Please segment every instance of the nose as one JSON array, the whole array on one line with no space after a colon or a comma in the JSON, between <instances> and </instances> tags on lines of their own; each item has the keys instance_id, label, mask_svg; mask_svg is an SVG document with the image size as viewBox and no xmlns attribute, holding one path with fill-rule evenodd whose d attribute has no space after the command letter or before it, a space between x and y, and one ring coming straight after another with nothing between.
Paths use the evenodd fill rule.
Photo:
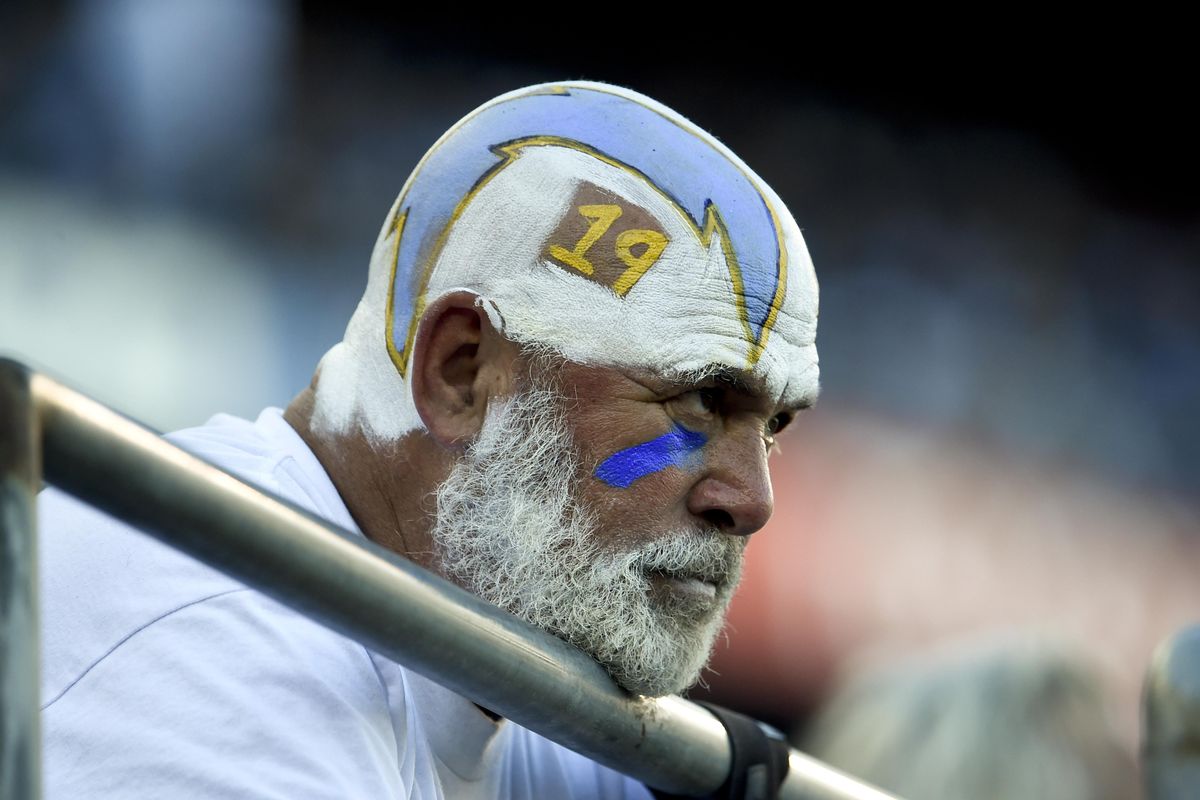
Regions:
<instances>
[{"instance_id":1,"label":"nose","mask_svg":"<svg viewBox=\"0 0 1200 800\"><path fill-rule=\"evenodd\" d=\"M692 487L688 497L688 511L728 534L748 536L761 529L768 521L773 511L773 493L767 461L767 454L761 434L753 432L747 435L708 445L702 476Z\"/></svg>"}]
</instances>

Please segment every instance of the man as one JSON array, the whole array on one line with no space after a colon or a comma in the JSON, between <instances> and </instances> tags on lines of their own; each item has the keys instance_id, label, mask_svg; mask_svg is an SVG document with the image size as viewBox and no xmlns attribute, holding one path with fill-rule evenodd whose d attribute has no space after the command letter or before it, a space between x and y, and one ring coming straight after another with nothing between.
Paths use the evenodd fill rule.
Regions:
<instances>
[{"instance_id":1,"label":"man","mask_svg":"<svg viewBox=\"0 0 1200 800\"><path fill-rule=\"evenodd\" d=\"M312 385L283 414L269 409L253 424L223 416L172 437L180 445L452 579L589 652L629 691L655 695L681 691L699 677L738 578L744 543L770 517L772 498L766 462L775 436L817 393L815 277L799 230L777 197L727 149L672 111L640 95L600 83L533 86L495 99L461 120L424 156L388 216L373 254L366 292L342 341L322 360ZM42 503L46 652L43 685L48 790L52 797L643 797L644 787L542 739L147 538L55 494Z\"/></svg>"}]
</instances>

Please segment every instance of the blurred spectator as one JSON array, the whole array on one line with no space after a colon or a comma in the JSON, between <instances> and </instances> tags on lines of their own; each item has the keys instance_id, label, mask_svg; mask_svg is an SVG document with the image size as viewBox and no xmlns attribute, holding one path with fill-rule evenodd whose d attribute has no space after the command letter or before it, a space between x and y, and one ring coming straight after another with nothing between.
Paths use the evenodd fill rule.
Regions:
<instances>
[{"instance_id":1,"label":"blurred spectator","mask_svg":"<svg viewBox=\"0 0 1200 800\"><path fill-rule=\"evenodd\" d=\"M814 723L805 750L851 774L910 800L1127 800L1139 796L1134 759L1119 745L1107 714L1106 699L1096 676L1074 659L1043 645L1009 642L974 643L937 656L863 672L846 683Z\"/></svg>"}]
</instances>

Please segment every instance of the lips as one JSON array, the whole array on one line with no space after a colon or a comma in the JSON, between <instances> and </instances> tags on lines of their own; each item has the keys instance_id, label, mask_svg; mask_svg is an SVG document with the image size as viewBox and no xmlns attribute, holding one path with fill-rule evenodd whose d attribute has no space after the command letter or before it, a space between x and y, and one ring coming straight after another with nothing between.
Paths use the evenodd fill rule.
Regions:
<instances>
[{"instance_id":1,"label":"lips","mask_svg":"<svg viewBox=\"0 0 1200 800\"><path fill-rule=\"evenodd\" d=\"M714 531L694 535L667 537L642 550L637 560L653 594L665 608L672 608L688 617L705 618L726 602L739 576L744 539L731 537Z\"/></svg>"},{"instance_id":2,"label":"lips","mask_svg":"<svg viewBox=\"0 0 1200 800\"><path fill-rule=\"evenodd\" d=\"M664 582L671 590L711 599L715 599L717 592L717 584L695 577L680 577L668 575L662 575Z\"/></svg>"},{"instance_id":3,"label":"lips","mask_svg":"<svg viewBox=\"0 0 1200 800\"><path fill-rule=\"evenodd\" d=\"M659 574L667 578L683 581L693 580L721 587L728 583L733 567L723 553L719 556L708 554L709 555L678 560L673 563L652 563L644 565L645 572Z\"/></svg>"},{"instance_id":4,"label":"lips","mask_svg":"<svg viewBox=\"0 0 1200 800\"><path fill-rule=\"evenodd\" d=\"M649 570L646 574L656 589L663 590L681 597L699 601L711 601L715 599L723 582L719 580L713 580L707 574L697 573L688 573L660 570Z\"/></svg>"}]
</instances>

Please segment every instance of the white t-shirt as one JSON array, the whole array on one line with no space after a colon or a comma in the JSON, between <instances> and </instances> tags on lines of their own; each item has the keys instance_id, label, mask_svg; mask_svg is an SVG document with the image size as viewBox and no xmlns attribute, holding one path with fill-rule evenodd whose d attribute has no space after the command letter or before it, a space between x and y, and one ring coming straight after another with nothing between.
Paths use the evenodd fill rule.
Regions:
<instances>
[{"instance_id":1,"label":"white t-shirt","mask_svg":"<svg viewBox=\"0 0 1200 800\"><path fill-rule=\"evenodd\" d=\"M649 798L644 786L507 721L492 722L471 702L135 530L56 491L45 490L39 500L42 625L42 693L45 785L47 798L171 798L374 799L381 798ZM168 436L173 442L352 531L358 530L323 468L276 408L267 410L253 423L220 414L204 426Z\"/></svg>"}]
</instances>

